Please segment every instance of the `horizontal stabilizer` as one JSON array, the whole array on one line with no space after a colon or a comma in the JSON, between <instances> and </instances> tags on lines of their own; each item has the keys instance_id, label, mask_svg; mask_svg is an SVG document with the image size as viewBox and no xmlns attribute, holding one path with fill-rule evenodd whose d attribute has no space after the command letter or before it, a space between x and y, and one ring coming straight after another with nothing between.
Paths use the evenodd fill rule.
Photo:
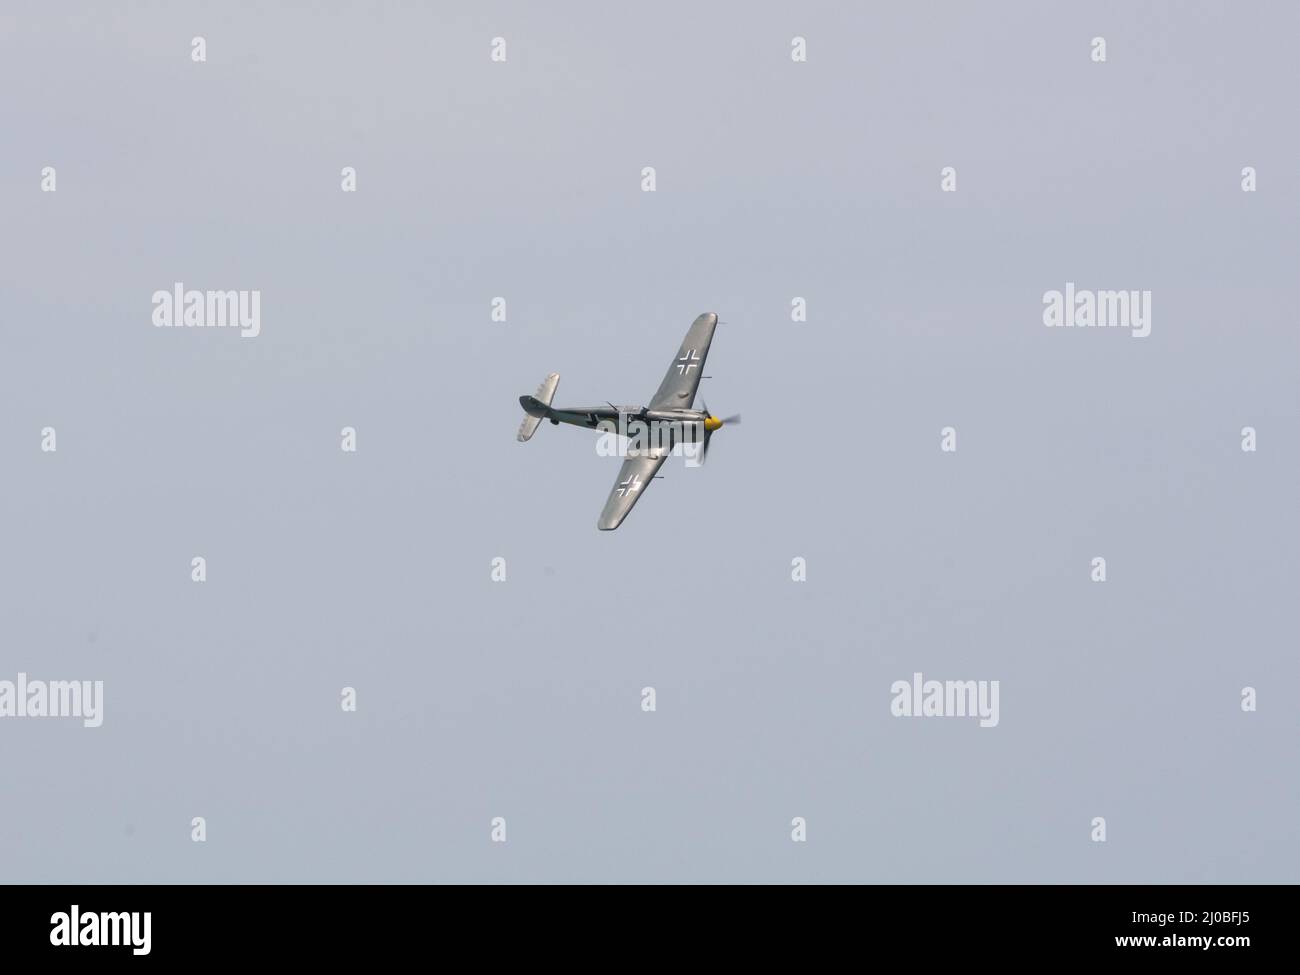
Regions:
<instances>
[{"instance_id":1,"label":"horizontal stabilizer","mask_svg":"<svg viewBox=\"0 0 1300 975\"><path fill-rule=\"evenodd\" d=\"M520 402L526 413L518 431L517 438L518 442L526 442L532 437L541 423L549 415L550 407L561 376L557 373L552 373L545 378L539 387L535 396L521 396Z\"/></svg>"}]
</instances>

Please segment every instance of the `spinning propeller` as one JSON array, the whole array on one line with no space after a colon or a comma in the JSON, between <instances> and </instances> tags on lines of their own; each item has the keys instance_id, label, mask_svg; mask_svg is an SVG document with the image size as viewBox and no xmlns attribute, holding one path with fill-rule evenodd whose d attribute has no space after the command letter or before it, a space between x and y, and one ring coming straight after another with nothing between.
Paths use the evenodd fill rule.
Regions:
<instances>
[{"instance_id":1,"label":"spinning propeller","mask_svg":"<svg viewBox=\"0 0 1300 975\"><path fill-rule=\"evenodd\" d=\"M741 421L741 414L736 414L722 418L714 416L702 400L702 406L706 416L704 423L705 430L700 461L702 465L707 458L711 437L716 430L727 424L739 425Z\"/></svg>"}]
</instances>

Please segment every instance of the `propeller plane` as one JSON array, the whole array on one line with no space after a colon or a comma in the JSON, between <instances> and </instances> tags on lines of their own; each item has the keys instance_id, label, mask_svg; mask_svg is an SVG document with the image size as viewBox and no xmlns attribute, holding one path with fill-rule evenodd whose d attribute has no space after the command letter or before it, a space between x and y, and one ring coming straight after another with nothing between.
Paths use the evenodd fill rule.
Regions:
<instances>
[{"instance_id":1,"label":"propeller plane","mask_svg":"<svg viewBox=\"0 0 1300 975\"><path fill-rule=\"evenodd\" d=\"M710 439L719 428L740 423L740 416L716 417L702 402L699 410L693 406L706 359L719 318L714 312L698 316L687 332L657 391L646 406L619 407L612 404L585 408L558 408L551 405L560 378L558 373L549 374L533 396L524 395L518 399L526 415L516 436L519 442L527 442L545 419L556 425L563 423L590 429L612 430L632 419L657 432L650 449L628 453L596 525L605 532L619 527L678 443L693 443L700 434L700 461L707 457Z\"/></svg>"}]
</instances>

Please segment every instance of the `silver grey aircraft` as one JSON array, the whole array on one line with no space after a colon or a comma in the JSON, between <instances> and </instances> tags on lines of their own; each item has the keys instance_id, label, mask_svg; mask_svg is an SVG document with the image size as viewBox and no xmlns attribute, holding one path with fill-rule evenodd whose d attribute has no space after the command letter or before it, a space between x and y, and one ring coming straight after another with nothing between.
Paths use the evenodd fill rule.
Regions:
<instances>
[{"instance_id":1,"label":"silver grey aircraft","mask_svg":"<svg viewBox=\"0 0 1300 975\"><path fill-rule=\"evenodd\" d=\"M544 420L606 431L645 430L649 435L630 449L596 525L601 530L617 530L678 443L693 445L702 464L712 434L726 424L740 423L739 415L722 418L712 415L704 403L698 411L693 405L718 318L715 313L706 313L697 317L688 331L659 388L646 406L603 406L583 408L557 408L550 406L560 378L557 372L547 376L534 396L524 395L519 400L526 414L517 434L518 442L528 442Z\"/></svg>"}]
</instances>

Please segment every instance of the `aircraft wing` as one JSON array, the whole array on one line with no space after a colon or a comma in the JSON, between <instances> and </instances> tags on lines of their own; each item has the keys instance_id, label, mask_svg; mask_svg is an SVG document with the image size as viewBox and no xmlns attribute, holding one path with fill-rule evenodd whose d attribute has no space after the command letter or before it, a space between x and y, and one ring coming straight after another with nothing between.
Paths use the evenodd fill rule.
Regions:
<instances>
[{"instance_id":1,"label":"aircraft wing","mask_svg":"<svg viewBox=\"0 0 1300 975\"><path fill-rule=\"evenodd\" d=\"M614 530L618 527L651 483L655 475L670 454L671 449L646 450L644 456L627 457L621 466L618 477L599 518L598 527L602 531Z\"/></svg>"},{"instance_id":2,"label":"aircraft wing","mask_svg":"<svg viewBox=\"0 0 1300 975\"><path fill-rule=\"evenodd\" d=\"M648 405L653 410L678 408L691 409L718 319L716 313L705 313L696 318L686 335L658 390Z\"/></svg>"}]
</instances>

